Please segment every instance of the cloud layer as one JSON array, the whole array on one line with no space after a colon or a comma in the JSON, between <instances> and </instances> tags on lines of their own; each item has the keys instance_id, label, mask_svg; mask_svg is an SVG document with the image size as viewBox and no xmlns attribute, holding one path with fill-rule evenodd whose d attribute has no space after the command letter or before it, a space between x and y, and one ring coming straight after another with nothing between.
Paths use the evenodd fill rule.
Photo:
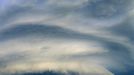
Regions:
<instances>
[{"instance_id":1,"label":"cloud layer","mask_svg":"<svg viewBox=\"0 0 134 75\"><path fill-rule=\"evenodd\" d=\"M117 75L115 74L121 75L124 73L125 75L129 74L130 75L134 68L133 61L134 63L134 49L133 45L134 43L134 39L133 10L133 1L131 0L89 0L30 0L12 0L14 1L6 0L0 0L0 60L0 74L5 75L12 75L10 74L16 75L23 74L31 72L31 73L38 72L42 72L50 70L69 74L68 72L70 71L78 73L81 75Z\"/></svg>"}]
</instances>

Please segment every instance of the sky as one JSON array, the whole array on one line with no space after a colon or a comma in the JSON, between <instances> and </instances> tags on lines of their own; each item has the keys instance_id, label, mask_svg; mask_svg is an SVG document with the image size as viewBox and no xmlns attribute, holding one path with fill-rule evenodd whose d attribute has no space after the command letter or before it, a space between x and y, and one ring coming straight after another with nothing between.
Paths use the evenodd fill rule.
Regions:
<instances>
[{"instance_id":1,"label":"sky","mask_svg":"<svg viewBox=\"0 0 134 75\"><path fill-rule=\"evenodd\" d=\"M134 45L133 47L134 41L134 24L133 26L134 18L134 0L0 0L0 75L133 75L134 73Z\"/></svg>"}]
</instances>

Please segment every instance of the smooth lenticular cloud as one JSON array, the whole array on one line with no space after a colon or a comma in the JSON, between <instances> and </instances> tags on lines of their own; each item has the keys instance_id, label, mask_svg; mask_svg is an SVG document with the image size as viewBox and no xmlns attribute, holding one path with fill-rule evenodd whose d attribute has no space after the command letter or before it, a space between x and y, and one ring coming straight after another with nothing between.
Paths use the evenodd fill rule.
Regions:
<instances>
[{"instance_id":1,"label":"smooth lenticular cloud","mask_svg":"<svg viewBox=\"0 0 134 75\"><path fill-rule=\"evenodd\" d=\"M134 60L134 53L133 48L134 40L134 36L133 13L133 1L131 0L89 0L27 0L29 1L23 0L15 0L11 1L7 0L4 1L0 0L0 75L23 75L31 73L30 75L34 75L34 73L42 73L46 71L51 71L63 73L66 75L72 75L71 72L74 72L80 75L133 75L134 65L133 66Z\"/></svg>"}]
</instances>

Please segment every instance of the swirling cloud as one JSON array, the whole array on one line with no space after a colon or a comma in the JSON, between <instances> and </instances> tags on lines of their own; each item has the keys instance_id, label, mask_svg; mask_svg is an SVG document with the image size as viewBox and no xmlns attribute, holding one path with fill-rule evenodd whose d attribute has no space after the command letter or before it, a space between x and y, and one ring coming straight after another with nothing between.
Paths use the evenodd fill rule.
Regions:
<instances>
[{"instance_id":1,"label":"swirling cloud","mask_svg":"<svg viewBox=\"0 0 134 75\"><path fill-rule=\"evenodd\" d=\"M134 39L133 33L134 35L133 14L133 1L131 0L89 0L30 0L29 1L23 0L13 0L15 1L6 0L4 1L0 0L0 25L0 60L0 74L5 75L9 75L13 74L16 75L28 73L42 72L51 70L53 71L65 73L70 75L69 72L75 72L81 75L114 75L118 74L119 75L123 73L127 75L127 74L132 75L131 71L133 71L134 53L133 48ZM131 66L132 68L127 69Z\"/></svg>"}]
</instances>

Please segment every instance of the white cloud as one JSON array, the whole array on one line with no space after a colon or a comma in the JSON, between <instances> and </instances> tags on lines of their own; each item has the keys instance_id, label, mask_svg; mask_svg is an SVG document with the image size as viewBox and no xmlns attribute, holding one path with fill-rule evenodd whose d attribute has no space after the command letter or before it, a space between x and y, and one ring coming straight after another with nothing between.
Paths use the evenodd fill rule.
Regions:
<instances>
[{"instance_id":1,"label":"white cloud","mask_svg":"<svg viewBox=\"0 0 134 75\"><path fill-rule=\"evenodd\" d=\"M91 62L81 61L75 59L71 60L66 59L66 57L70 57L74 55L78 55L89 54L104 53L109 51L105 49L98 43L92 42L93 41L88 42L80 41L77 40L71 41L63 39L42 39L40 42L39 40L36 42L32 43L34 38L31 38L31 42L26 40L29 40L27 39L17 39L5 42L0 43L0 54L1 54L0 58L2 58L2 60L10 59L14 61L9 61L5 63L6 67L2 67L0 68L0 72L6 72L8 71L9 73L16 72L21 72L26 71L24 72L31 71L39 71L50 70L54 70L63 72L71 70L85 74L90 74L94 73L97 75L104 74L109 75L113 75L110 72L100 65L96 64L92 65L90 65L94 63ZM25 56L20 57L18 56L23 55ZM16 57L18 57L18 59L15 58ZM84 63L88 63L88 64L84 64ZM10 58L13 57L14 57L14 58ZM91 64L89 64L90 62ZM11 57L8 57L9 56ZM60 59L62 60L59 60Z\"/></svg>"},{"instance_id":2,"label":"white cloud","mask_svg":"<svg viewBox=\"0 0 134 75\"><path fill-rule=\"evenodd\" d=\"M20 73L24 71L27 72L38 72L46 70L50 70L57 71L65 73L69 73L67 72L69 71L79 72L80 75L91 75L89 74L98 75L113 75L113 74L103 67L98 65L92 64L94 63L89 63L88 64L90 64L91 65L87 65L87 64L88 63L86 63L76 62L63 62L51 61L49 62L42 62L28 63L16 64L9 67L7 67L4 69L1 70L3 71L7 71L11 73L16 73L16 72Z\"/></svg>"}]
</instances>

